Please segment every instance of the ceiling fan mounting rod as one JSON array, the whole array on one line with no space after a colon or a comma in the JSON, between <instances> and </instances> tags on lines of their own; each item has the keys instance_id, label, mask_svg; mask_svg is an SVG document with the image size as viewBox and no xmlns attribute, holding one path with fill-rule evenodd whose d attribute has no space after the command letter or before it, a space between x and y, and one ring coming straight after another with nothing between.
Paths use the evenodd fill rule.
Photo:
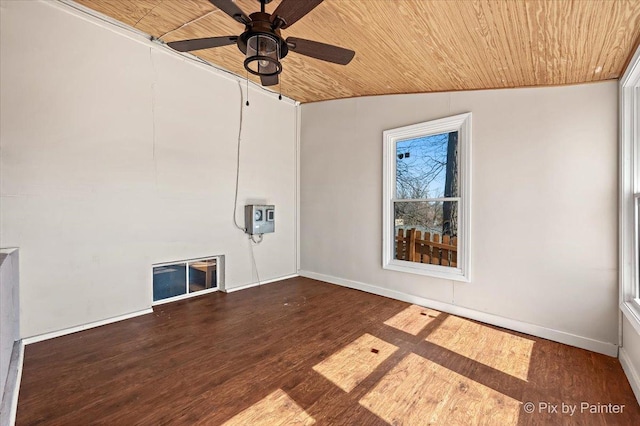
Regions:
<instances>
[{"instance_id":1,"label":"ceiling fan mounting rod","mask_svg":"<svg viewBox=\"0 0 640 426\"><path fill-rule=\"evenodd\" d=\"M265 5L271 2L273 0L257 0L260 2L261 6L261 12L265 13Z\"/></svg>"}]
</instances>

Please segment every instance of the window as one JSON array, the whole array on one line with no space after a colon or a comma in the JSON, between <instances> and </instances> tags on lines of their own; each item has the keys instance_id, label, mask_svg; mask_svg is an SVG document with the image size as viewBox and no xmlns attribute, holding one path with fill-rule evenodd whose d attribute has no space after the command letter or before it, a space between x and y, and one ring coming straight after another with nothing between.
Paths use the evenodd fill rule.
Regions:
<instances>
[{"instance_id":1,"label":"window","mask_svg":"<svg viewBox=\"0 0 640 426\"><path fill-rule=\"evenodd\" d=\"M170 263L158 264L153 266L153 299L154 303L162 303L168 301L178 300L189 296L198 293L202 294L206 292L214 291L218 289L218 283L219 257L208 258L185 261L178 261Z\"/></svg>"},{"instance_id":2,"label":"window","mask_svg":"<svg viewBox=\"0 0 640 426\"><path fill-rule=\"evenodd\" d=\"M620 270L621 288L620 297L621 309L635 328L640 333L640 184L640 47L635 54L620 82L620 192Z\"/></svg>"},{"instance_id":3,"label":"window","mask_svg":"<svg viewBox=\"0 0 640 426\"><path fill-rule=\"evenodd\" d=\"M383 268L462 281L470 281L470 194L471 112L437 120L385 131L383 135L384 150L383 215Z\"/></svg>"}]
</instances>

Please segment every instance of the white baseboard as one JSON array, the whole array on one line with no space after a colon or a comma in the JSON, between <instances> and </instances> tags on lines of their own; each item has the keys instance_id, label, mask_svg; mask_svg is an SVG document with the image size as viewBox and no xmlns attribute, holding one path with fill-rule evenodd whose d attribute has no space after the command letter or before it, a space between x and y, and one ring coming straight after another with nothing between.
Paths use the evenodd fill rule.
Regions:
<instances>
[{"instance_id":1,"label":"white baseboard","mask_svg":"<svg viewBox=\"0 0 640 426\"><path fill-rule=\"evenodd\" d=\"M0 426L11 426L15 425L17 410L18 398L20 386L23 367L24 353L24 346L22 341L18 341L14 343L12 351L7 378L0 406Z\"/></svg>"},{"instance_id":2,"label":"white baseboard","mask_svg":"<svg viewBox=\"0 0 640 426\"><path fill-rule=\"evenodd\" d=\"M242 286L227 288L221 291L229 293L247 289L267 284L284 280L300 276L297 274L292 274L288 275L271 279L269 280L262 281L259 283L257 282Z\"/></svg>"},{"instance_id":3,"label":"white baseboard","mask_svg":"<svg viewBox=\"0 0 640 426\"><path fill-rule=\"evenodd\" d=\"M633 364L631 359L626 351L624 347L621 347L619 353L619 359L623 369L627 377L638 402L640 405L640 376L638 372Z\"/></svg>"},{"instance_id":4,"label":"white baseboard","mask_svg":"<svg viewBox=\"0 0 640 426\"><path fill-rule=\"evenodd\" d=\"M21 341L26 345L62 336L112 323L148 314L153 313L153 308L149 308L143 310L130 313L94 322L43 334L25 338Z\"/></svg>"},{"instance_id":5,"label":"white baseboard","mask_svg":"<svg viewBox=\"0 0 640 426\"><path fill-rule=\"evenodd\" d=\"M545 327L487 313L439 301L433 300L359 282L313 272L300 270L299 276L310 278L359 290L431 308L440 311L490 324L496 326L520 332L580 348L614 357L618 357L618 346L612 343L600 341Z\"/></svg>"}]
</instances>

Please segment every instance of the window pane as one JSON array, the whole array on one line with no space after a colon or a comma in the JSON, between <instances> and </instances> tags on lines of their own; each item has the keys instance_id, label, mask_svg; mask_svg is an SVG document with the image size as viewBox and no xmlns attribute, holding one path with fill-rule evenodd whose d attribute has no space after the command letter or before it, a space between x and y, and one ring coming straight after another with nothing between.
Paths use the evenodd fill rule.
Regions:
<instances>
[{"instance_id":1,"label":"window pane","mask_svg":"<svg viewBox=\"0 0 640 426\"><path fill-rule=\"evenodd\" d=\"M154 267L153 270L153 300L156 301L184 294L186 293L186 264L175 264L173 265Z\"/></svg>"},{"instance_id":2,"label":"window pane","mask_svg":"<svg viewBox=\"0 0 640 426\"><path fill-rule=\"evenodd\" d=\"M216 259L208 259L200 261L189 263L189 292L191 293L207 289L214 288L217 286Z\"/></svg>"},{"instance_id":3,"label":"window pane","mask_svg":"<svg viewBox=\"0 0 640 426\"><path fill-rule=\"evenodd\" d=\"M458 131L427 136L396 142L396 198L407 199L452 197L458 197Z\"/></svg>"},{"instance_id":4,"label":"window pane","mask_svg":"<svg viewBox=\"0 0 640 426\"><path fill-rule=\"evenodd\" d=\"M394 217L395 223L394 232L395 240L394 255L395 259L424 263L436 264L446 266L457 267L458 241L457 237L458 225L458 201L438 202L394 202Z\"/></svg>"}]
</instances>

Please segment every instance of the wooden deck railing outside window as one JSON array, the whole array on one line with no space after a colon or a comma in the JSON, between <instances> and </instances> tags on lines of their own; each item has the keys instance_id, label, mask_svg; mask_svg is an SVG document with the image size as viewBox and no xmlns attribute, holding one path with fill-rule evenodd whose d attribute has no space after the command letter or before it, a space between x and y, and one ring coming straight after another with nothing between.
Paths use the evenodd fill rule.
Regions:
<instances>
[{"instance_id":1,"label":"wooden deck railing outside window","mask_svg":"<svg viewBox=\"0 0 640 426\"><path fill-rule=\"evenodd\" d=\"M457 267L457 237L451 237L448 235L432 234L426 231L423 236L422 232L414 228L409 230L399 229L396 238L396 259L421 263L425 263L453 267Z\"/></svg>"}]
</instances>

